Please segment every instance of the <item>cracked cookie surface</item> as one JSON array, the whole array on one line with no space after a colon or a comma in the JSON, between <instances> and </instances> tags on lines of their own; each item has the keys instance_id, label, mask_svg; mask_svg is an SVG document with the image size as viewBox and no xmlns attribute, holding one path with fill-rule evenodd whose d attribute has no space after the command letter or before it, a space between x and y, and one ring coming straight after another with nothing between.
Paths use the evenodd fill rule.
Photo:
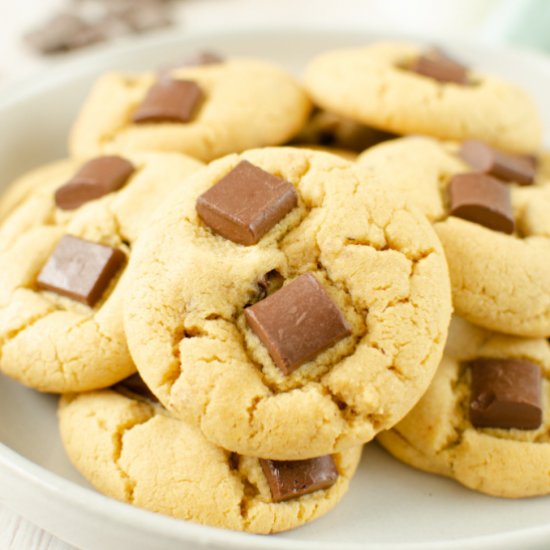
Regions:
<instances>
[{"instance_id":1,"label":"cracked cookie surface","mask_svg":"<svg viewBox=\"0 0 550 550\"><path fill-rule=\"evenodd\" d=\"M124 187L97 200L91 201L74 210L66 211L57 208L54 201L54 191L72 177L81 164L70 159L56 163L53 171L47 166L40 186L0 225L0 260L3 267L0 273L0 369L9 376L33 388L50 392L82 391L108 386L133 372L135 368L129 354L123 329L122 310L123 296L127 281L124 270L113 280L100 301L92 308L54 293L38 290L36 283L37 276L62 237L67 234L120 249L129 257L132 244L152 210L169 190L181 184L185 177L202 165L199 161L177 154L136 154L127 156L136 169ZM41 179L37 170L32 178Z\"/></svg>"},{"instance_id":2,"label":"cracked cookie surface","mask_svg":"<svg viewBox=\"0 0 550 550\"><path fill-rule=\"evenodd\" d=\"M550 349L545 339L523 339L495 333L474 326L458 318L453 318L445 355L429 389L412 411L391 430L379 434L377 440L396 458L416 468L452 478L472 489L495 496L518 498L550 493L550 479L547 472L550 459ZM536 430L477 428L472 426L468 414L470 374L465 362L484 357L528 360L541 366L543 380L542 384L543 424Z\"/></svg>"},{"instance_id":3,"label":"cracked cookie surface","mask_svg":"<svg viewBox=\"0 0 550 550\"><path fill-rule=\"evenodd\" d=\"M278 67L265 62L243 59L235 59L223 63L178 69L170 72L174 79L190 79L198 83L205 94L205 98L195 117L188 123L158 123L136 124L131 121L133 114L158 76L152 73L139 75L107 74L99 79L91 92L71 133L69 150L77 157L105 154L114 148L118 151L173 151L185 153L202 160L208 161L230 153L242 151L250 148L283 143L289 140L303 127L311 109L310 100L293 77Z\"/></svg>"},{"instance_id":4,"label":"cracked cookie surface","mask_svg":"<svg viewBox=\"0 0 550 550\"><path fill-rule=\"evenodd\" d=\"M496 331L527 337L550 336L550 264L547 260L550 255L550 224L547 213L550 206L550 189L545 170L540 171L535 185L522 187L510 184L512 203L517 232L510 235L494 231L476 223L448 215L448 186L453 175L472 170L456 154L456 144L444 144L428 138L410 138L399 139L376 146L360 156L358 162L361 170L365 170L366 175L389 185L421 209L433 223L447 256L453 295L453 304L457 314L474 323Z\"/></svg>"},{"instance_id":5,"label":"cracked cookie surface","mask_svg":"<svg viewBox=\"0 0 550 550\"><path fill-rule=\"evenodd\" d=\"M187 189L173 193L136 246L129 270L132 281L125 309L125 326L132 355L145 382L170 411L197 424L209 441L241 454L284 460L294 460L332 453L371 440L377 432L396 423L416 402L429 383L441 356L450 314L450 294L447 269L440 243L423 214L386 190L359 177L353 165L331 154L290 148L265 148L219 159L189 178ZM289 283L307 271L314 275L350 324L352 334L285 377L274 364L267 351L244 321L244 307L258 299L260 278L276 269ZM199 219L195 209L196 199L243 160L290 182L298 192L298 206L270 230L258 244L246 248L211 232Z\"/></svg>"},{"instance_id":6,"label":"cracked cookie surface","mask_svg":"<svg viewBox=\"0 0 550 550\"><path fill-rule=\"evenodd\" d=\"M235 455L207 441L197 428L174 417L159 405L108 390L79 395L62 397L59 410L60 431L66 451L76 468L101 492L134 505L178 518L208 525L265 534L277 532L297 527L322 515L334 507L346 492L361 455L361 446L333 455L339 477L331 487L283 502L272 503L270 490L258 459Z\"/></svg>"},{"instance_id":7,"label":"cracked cookie surface","mask_svg":"<svg viewBox=\"0 0 550 550\"><path fill-rule=\"evenodd\" d=\"M506 150L529 153L539 149L542 133L539 115L531 98L523 91L512 84L487 75L471 72L471 85L444 84L405 69L422 52L418 46L406 43L380 42L366 47L331 51L318 56L307 66L304 83L315 104L327 110L356 121L398 134L424 134L443 139L458 140L478 138Z\"/></svg>"},{"instance_id":8,"label":"cracked cookie surface","mask_svg":"<svg viewBox=\"0 0 550 550\"><path fill-rule=\"evenodd\" d=\"M0 194L0 223L2 223L14 210L43 185L44 181L52 181L55 179L63 180L67 172L68 161L65 159L56 161L34 169L19 177L9 184L5 190Z\"/></svg>"}]
</instances>

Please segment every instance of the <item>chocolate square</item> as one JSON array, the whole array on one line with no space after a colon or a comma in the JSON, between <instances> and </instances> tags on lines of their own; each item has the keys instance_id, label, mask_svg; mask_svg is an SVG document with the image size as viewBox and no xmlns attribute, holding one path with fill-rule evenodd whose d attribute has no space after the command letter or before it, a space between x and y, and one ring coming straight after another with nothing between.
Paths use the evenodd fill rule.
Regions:
<instances>
[{"instance_id":1,"label":"chocolate square","mask_svg":"<svg viewBox=\"0 0 550 550\"><path fill-rule=\"evenodd\" d=\"M55 192L55 202L58 207L65 210L75 209L87 202L94 200L119 189L124 185L135 170L134 166L127 160L119 156L103 156L91 160L85 163L70 180Z\"/></svg>"},{"instance_id":2,"label":"chocolate square","mask_svg":"<svg viewBox=\"0 0 550 550\"><path fill-rule=\"evenodd\" d=\"M196 82L189 80L175 80L168 77L161 77L149 90L144 100L135 113L132 120L137 123L178 122L186 123L190 121L203 97L203 92Z\"/></svg>"},{"instance_id":3,"label":"chocolate square","mask_svg":"<svg viewBox=\"0 0 550 550\"><path fill-rule=\"evenodd\" d=\"M276 292L245 310L245 317L248 324L267 349L276 366L286 375L293 371L342 339L351 334L351 328L340 311L330 298L322 286L311 273L306 273Z\"/></svg>"},{"instance_id":4,"label":"chocolate square","mask_svg":"<svg viewBox=\"0 0 550 550\"><path fill-rule=\"evenodd\" d=\"M493 230L509 234L513 233L515 226L509 188L493 177L479 173L467 173L454 176L449 183L450 206L450 214L481 225Z\"/></svg>"},{"instance_id":5,"label":"chocolate square","mask_svg":"<svg viewBox=\"0 0 550 550\"><path fill-rule=\"evenodd\" d=\"M409 70L430 78L442 83L453 83L463 85L468 84L468 73L467 68L450 57L441 50L437 48L431 48L416 58L410 66Z\"/></svg>"},{"instance_id":6,"label":"chocolate square","mask_svg":"<svg viewBox=\"0 0 550 550\"><path fill-rule=\"evenodd\" d=\"M337 469L331 454L311 459L294 461L279 461L260 459L261 466L271 491L272 499L275 503L299 497L332 486L338 479Z\"/></svg>"},{"instance_id":7,"label":"chocolate square","mask_svg":"<svg viewBox=\"0 0 550 550\"><path fill-rule=\"evenodd\" d=\"M523 185L529 185L533 183L536 172L536 164L532 157L520 155L507 154L497 150L482 141L472 139L464 141L459 152L459 156L468 164L477 171L489 174L504 181L514 182Z\"/></svg>"},{"instance_id":8,"label":"chocolate square","mask_svg":"<svg viewBox=\"0 0 550 550\"><path fill-rule=\"evenodd\" d=\"M196 205L197 212L206 225L225 238L239 244L254 245L289 212L298 205L297 194L292 184L265 171L246 161L241 161L238 165L212 187L198 198Z\"/></svg>"},{"instance_id":9,"label":"chocolate square","mask_svg":"<svg viewBox=\"0 0 550 550\"><path fill-rule=\"evenodd\" d=\"M99 300L125 260L125 254L120 250L85 240L69 235L64 235L38 276L37 285L39 289L47 290L83 303L92 306Z\"/></svg>"},{"instance_id":10,"label":"chocolate square","mask_svg":"<svg viewBox=\"0 0 550 550\"><path fill-rule=\"evenodd\" d=\"M471 384L470 421L476 427L492 427L497 428L531 430L539 428L542 422L541 371L539 366L526 360L516 359L478 359L471 363L472 380Z\"/></svg>"}]
</instances>

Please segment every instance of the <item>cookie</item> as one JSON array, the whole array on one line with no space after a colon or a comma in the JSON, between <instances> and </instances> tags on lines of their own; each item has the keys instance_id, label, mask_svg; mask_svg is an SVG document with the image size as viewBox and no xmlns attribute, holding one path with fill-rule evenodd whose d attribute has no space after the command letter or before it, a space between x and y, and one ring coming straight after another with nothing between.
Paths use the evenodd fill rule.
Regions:
<instances>
[{"instance_id":1,"label":"cookie","mask_svg":"<svg viewBox=\"0 0 550 550\"><path fill-rule=\"evenodd\" d=\"M429 389L412 411L392 430L379 434L378 441L394 456L407 464L425 471L449 477L474 490L494 496L517 498L541 495L550 493L550 480L548 476L548 464L550 460L550 442L548 436L550 421L550 348L545 339L523 339L490 332L471 325L458 318L451 323L448 345L443 360Z\"/></svg>"},{"instance_id":2,"label":"cookie","mask_svg":"<svg viewBox=\"0 0 550 550\"><path fill-rule=\"evenodd\" d=\"M40 189L44 181L59 178L63 179L66 175L67 160L62 160L49 163L48 165L39 167L27 173L10 183L0 196L0 224L23 202L36 191Z\"/></svg>"},{"instance_id":3,"label":"cookie","mask_svg":"<svg viewBox=\"0 0 550 550\"><path fill-rule=\"evenodd\" d=\"M357 447L334 455L297 463L280 463L235 455L207 441L196 427L175 418L162 407L127 393L104 390L79 395L62 397L59 410L60 431L63 443L70 459L83 476L102 493L152 511L207 525L264 534L287 530L307 523L331 510L345 494L361 455L361 448Z\"/></svg>"},{"instance_id":4,"label":"cookie","mask_svg":"<svg viewBox=\"0 0 550 550\"><path fill-rule=\"evenodd\" d=\"M358 163L368 176L388 183L422 210L434 224L448 260L453 296L453 304L457 314L469 321L492 330L525 337L550 337L550 265L547 260L550 254L550 230L544 205L550 205L550 191L543 172L536 175L535 184L522 186L486 175L480 180L482 185L488 185L483 197L477 196L478 206L472 204L472 198L458 197L454 186L464 184L463 190L479 179L473 168L460 157L461 146L454 144L444 144L428 138L403 138L374 147L359 157ZM471 203L464 210L464 200ZM495 189L498 195L489 195ZM481 204L489 199L489 204ZM509 203L500 203L501 199Z\"/></svg>"},{"instance_id":5,"label":"cookie","mask_svg":"<svg viewBox=\"0 0 550 550\"><path fill-rule=\"evenodd\" d=\"M136 245L130 268L132 282L125 308L125 325L131 352L142 377L164 405L177 416L194 422L211 442L238 453L281 460L296 460L333 453L372 439L377 432L398 422L425 390L440 359L450 314L450 296L447 269L440 243L424 216L398 197L360 177L351 163L330 154L291 148L266 148L222 158L190 177L187 188L174 192ZM241 200L259 188L250 201Z\"/></svg>"},{"instance_id":6,"label":"cookie","mask_svg":"<svg viewBox=\"0 0 550 550\"><path fill-rule=\"evenodd\" d=\"M41 180L40 187L8 217L0 228L0 260L3 267L0 273L0 369L6 374L33 388L49 392L83 391L108 386L136 370L127 349L122 320L122 308L126 279L124 267L134 242L151 212L163 199L168 190L184 184L184 178L202 165L199 161L177 154L136 154L125 157L101 157L83 165L70 159L56 164L54 172L47 166L42 179L37 171L32 178Z\"/></svg>"},{"instance_id":7,"label":"cookie","mask_svg":"<svg viewBox=\"0 0 550 550\"><path fill-rule=\"evenodd\" d=\"M266 62L242 59L234 59L222 63L180 68L160 77L152 73L133 75L112 73L101 76L92 90L71 133L70 148L74 156L81 157L103 154L114 149L118 151L173 151L185 153L202 160L208 161L226 154L264 145L276 145L288 141L303 127L311 108L309 99L295 80L281 69Z\"/></svg>"},{"instance_id":8,"label":"cookie","mask_svg":"<svg viewBox=\"0 0 550 550\"><path fill-rule=\"evenodd\" d=\"M416 63L424 57L420 48L413 44L394 42L380 42L365 47L330 51L315 58L306 69L304 83L315 104L324 109L363 124L398 134L424 134L442 139L461 141L468 138L477 138L500 148L520 153L531 153L537 151L541 143L541 124L536 107L528 95L514 85L491 76L464 69L465 81L461 83L437 80L443 76L435 72L419 71Z\"/></svg>"}]
</instances>

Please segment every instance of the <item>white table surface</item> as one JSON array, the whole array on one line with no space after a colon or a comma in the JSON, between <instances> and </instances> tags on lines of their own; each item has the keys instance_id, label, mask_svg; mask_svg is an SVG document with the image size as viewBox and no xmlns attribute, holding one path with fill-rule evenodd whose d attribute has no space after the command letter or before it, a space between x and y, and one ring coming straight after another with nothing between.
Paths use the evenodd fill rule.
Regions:
<instances>
[{"instance_id":1,"label":"white table surface","mask_svg":"<svg viewBox=\"0 0 550 550\"><path fill-rule=\"evenodd\" d=\"M341 27L349 23L356 25L363 20L365 28L374 27L426 33L434 36L457 35L487 41L496 41L502 33L500 27L507 22L492 10L510 2L506 0L402 0L341 0L337 2L320 0L196 0L185 0L178 9L178 21L184 28L201 29L225 28L229 22L240 26L275 25L292 25L305 24ZM2 21L10 20L0 32L0 94L2 84L29 74L44 66L63 62L63 58L56 58L54 62L34 56L23 47L19 38L23 31L44 18L46 14L63 4L63 0L20 0L16 3L0 0L0 17ZM49 534L14 513L0 501L0 550L70 550L74 548ZM9 495L3 495L0 487L0 497L9 502Z\"/></svg>"}]
</instances>

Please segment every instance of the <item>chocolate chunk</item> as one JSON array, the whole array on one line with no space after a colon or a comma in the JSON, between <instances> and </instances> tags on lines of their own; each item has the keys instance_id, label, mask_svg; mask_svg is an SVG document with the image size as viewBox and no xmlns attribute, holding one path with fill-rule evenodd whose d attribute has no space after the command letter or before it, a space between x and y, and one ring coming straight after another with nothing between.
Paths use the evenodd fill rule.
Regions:
<instances>
[{"instance_id":1,"label":"chocolate chunk","mask_svg":"<svg viewBox=\"0 0 550 550\"><path fill-rule=\"evenodd\" d=\"M293 371L351 333L351 328L340 311L330 298L322 286L311 273L306 273L270 296L245 309L245 317L248 324L267 349L276 366L286 375Z\"/></svg>"},{"instance_id":2,"label":"chocolate chunk","mask_svg":"<svg viewBox=\"0 0 550 550\"><path fill-rule=\"evenodd\" d=\"M203 97L203 93L198 84L190 80L175 80L165 76L159 79L149 90L144 100L133 116L133 121L137 123L166 122L189 122L192 118L197 108Z\"/></svg>"},{"instance_id":3,"label":"chocolate chunk","mask_svg":"<svg viewBox=\"0 0 550 550\"><path fill-rule=\"evenodd\" d=\"M332 486L338 479L337 469L331 454L311 459L292 461L280 461L260 459L261 466L271 491L272 499L275 503L299 497Z\"/></svg>"},{"instance_id":4,"label":"chocolate chunk","mask_svg":"<svg viewBox=\"0 0 550 550\"><path fill-rule=\"evenodd\" d=\"M493 230L509 234L513 233L515 226L509 188L498 180L488 175L477 173L456 174L452 179L449 186L450 202L450 214L481 225Z\"/></svg>"},{"instance_id":5,"label":"chocolate chunk","mask_svg":"<svg viewBox=\"0 0 550 550\"><path fill-rule=\"evenodd\" d=\"M409 70L443 83L452 83L464 85L469 83L467 68L446 55L442 50L436 48L432 48L416 58L409 67Z\"/></svg>"},{"instance_id":6,"label":"chocolate chunk","mask_svg":"<svg viewBox=\"0 0 550 550\"><path fill-rule=\"evenodd\" d=\"M202 51L190 57L182 63L182 66L198 66L215 64L219 64L224 62L226 60L222 56L214 52L210 51Z\"/></svg>"},{"instance_id":7,"label":"chocolate chunk","mask_svg":"<svg viewBox=\"0 0 550 550\"><path fill-rule=\"evenodd\" d=\"M68 235L64 235L38 276L37 283L38 288L51 291L88 305L93 306L100 299L110 282L126 259L123 251Z\"/></svg>"},{"instance_id":8,"label":"chocolate chunk","mask_svg":"<svg viewBox=\"0 0 550 550\"><path fill-rule=\"evenodd\" d=\"M135 373L120 382L113 387L114 390L125 395L136 395L152 402L158 402L158 400L145 383L139 374L140 373Z\"/></svg>"},{"instance_id":9,"label":"chocolate chunk","mask_svg":"<svg viewBox=\"0 0 550 550\"><path fill-rule=\"evenodd\" d=\"M42 54L55 54L69 51L90 45L98 42L104 40L104 35L101 29L95 27L82 18L75 14L68 12L64 12L55 15L40 27L27 33L23 38L26 44L34 50Z\"/></svg>"},{"instance_id":10,"label":"chocolate chunk","mask_svg":"<svg viewBox=\"0 0 550 550\"><path fill-rule=\"evenodd\" d=\"M259 301L279 290L283 286L285 278L276 270L271 270L262 276L258 282L258 284L260 291L260 296L257 301Z\"/></svg>"},{"instance_id":11,"label":"chocolate chunk","mask_svg":"<svg viewBox=\"0 0 550 550\"><path fill-rule=\"evenodd\" d=\"M122 187L135 170L134 166L124 158L117 156L103 156L91 160L84 164L70 180L55 192L55 203L59 208L67 210L76 209L86 202L97 199Z\"/></svg>"},{"instance_id":12,"label":"chocolate chunk","mask_svg":"<svg viewBox=\"0 0 550 550\"><path fill-rule=\"evenodd\" d=\"M523 185L528 185L533 183L536 171L536 164L530 156L526 155L514 155L508 154L498 151L482 141L472 139L464 142L459 152L460 157L473 168L477 171L489 174L502 180L513 182Z\"/></svg>"},{"instance_id":13,"label":"chocolate chunk","mask_svg":"<svg viewBox=\"0 0 550 550\"><path fill-rule=\"evenodd\" d=\"M525 360L517 359L479 359L471 362L471 372L472 376L470 408L470 421L476 427L487 427L530 430L539 428L542 422L541 385L541 370L538 365Z\"/></svg>"},{"instance_id":14,"label":"chocolate chunk","mask_svg":"<svg viewBox=\"0 0 550 550\"><path fill-rule=\"evenodd\" d=\"M171 13L167 9L162 9L162 5L157 1L140 2L137 6L134 0L127 9L121 12L119 16L122 22L126 24L130 31L134 33L141 33L167 27L174 24L174 20Z\"/></svg>"},{"instance_id":15,"label":"chocolate chunk","mask_svg":"<svg viewBox=\"0 0 550 550\"><path fill-rule=\"evenodd\" d=\"M225 238L239 244L254 245L289 212L297 205L297 194L293 186L288 182L276 177L246 161L241 161L234 169L198 198L196 205L197 212L206 225Z\"/></svg>"}]
</instances>

